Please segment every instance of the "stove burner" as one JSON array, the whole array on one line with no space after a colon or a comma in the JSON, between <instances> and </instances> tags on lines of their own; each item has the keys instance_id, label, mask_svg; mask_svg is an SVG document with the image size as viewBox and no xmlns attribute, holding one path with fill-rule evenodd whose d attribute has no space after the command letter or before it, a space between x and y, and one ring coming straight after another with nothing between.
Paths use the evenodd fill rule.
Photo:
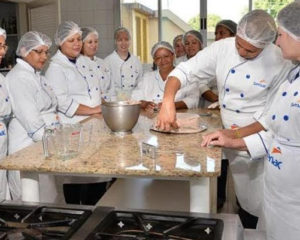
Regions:
<instances>
[{"instance_id":1,"label":"stove burner","mask_svg":"<svg viewBox=\"0 0 300 240\"><path fill-rule=\"evenodd\" d=\"M54 240L69 239L72 234L78 229L91 213L89 210L82 210L50 207L38 206L40 207L32 206L23 206L1 205L0 208L0 240Z\"/></svg>"},{"instance_id":2,"label":"stove burner","mask_svg":"<svg viewBox=\"0 0 300 240\"><path fill-rule=\"evenodd\" d=\"M135 239L140 240L197 240L222 240L223 220L204 218L198 218L178 216L154 214L138 212L113 211L99 224L87 238L86 240L131 240Z\"/></svg>"}]
</instances>

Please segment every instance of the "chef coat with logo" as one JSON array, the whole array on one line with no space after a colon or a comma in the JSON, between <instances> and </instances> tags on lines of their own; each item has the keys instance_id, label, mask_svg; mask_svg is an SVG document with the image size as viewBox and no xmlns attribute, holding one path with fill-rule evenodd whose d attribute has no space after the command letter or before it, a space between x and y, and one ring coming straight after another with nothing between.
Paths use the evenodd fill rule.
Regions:
<instances>
[{"instance_id":1,"label":"chef coat with logo","mask_svg":"<svg viewBox=\"0 0 300 240\"><path fill-rule=\"evenodd\" d=\"M211 79L216 78L218 87L222 121L225 128L232 129L246 126L258 120L264 123L265 119L264 114L269 107L272 99L278 88L285 78L292 63L283 59L279 48L272 44L267 45L256 58L247 60L243 58L239 55L235 46L235 38L228 38L216 42L201 51L194 57L189 60L178 65L176 69L171 72L169 76L176 76L181 82L182 87L190 83L189 81L198 81L205 84ZM235 189L239 202L244 209L254 215L260 216L263 197L263 186L262 182L263 172L263 161L251 161L247 153L231 150L225 150L226 157L230 160L230 164L233 175Z\"/></svg>"},{"instance_id":2,"label":"chef coat with logo","mask_svg":"<svg viewBox=\"0 0 300 240\"><path fill-rule=\"evenodd\" d=\"M40 73L35 71L33 67L21 59L17 59L17 65L6 75L8 91L12 106L13 113L13 117L10 122L8 131L9 135L9 155L24 148L42 139L44 131L44 127L46 126L55 128L59 123L59 118L57 112L57 100L50 86L46 83L45 78L40 75ZM31 191L31 189L24 189L23 187L22 191ZM33 195L33 199L22 199L25 200L35 200ZM19 189L21 183L19 182Z\"/></svg>"},{"instance_id":3,"label":"chef coat with logo","mask_svg":"<svg viewBox=\"0 0 300 240\"><path fill-rule=\"evenodd\" d=\"M300 184L299 186L300 178L299 172L300 166L300 129L299 125L300 119L300 67L298 64L290 73L287 81L282 84L275 97L266 117L266 129L268 129L268 134L260 133L244 138L252 158L259 158L265 154L265 172L264 181L265 185L264 192L265 197L264 204L264 211L266 224L267 240L279 240L283 239L298 240L300 235ZM256 148L261 143L263 143L264 148Z\"/></svg>"},{"instance_id":4,"label":"chef coat with logo","mask_svg":"<svg viewBox=\"0 0 300 240\"><path fill-rule=\"evenodd\" d=\"M158 70L152 72L148 72L144 74L142 81L140 81L136 89L132 93L132 99L136 100L140 100L151 101L157 103L162 102L166 81L163 80ZM175 102L182 101L186 104L188 108L196 108L198 105L199 93L196 82L191 84L180 89L176 94L175 98Z\"/></svg>"},{"instance_id":5,"label":"chef coat with logo","mask_svg":"<svg viewBox=\"0 0 300 240\"><path fill-rule=\"evenodd\" d=\"M59 49L56 54L51 59L50 65L45 74L48 83L52 88L58 100L58 107L60 119L62 123L76 123L88 117L84 116L74 115L80 103L81 104L91 107L95 107L101 103L101 92L99 84L98 77L89 61L87 61L86 57L80 56L77 58L76 63L71 62Z\"/></svg>"},{"instance_id":6,"label":"chef coat with logo","mask_svg":"<svg viewBox=\"0 0 300 240\"><path fill-rule=\"evenodd\" d=\"M125 92L130 95L133 89L135 89L142 77L143 73L142 65L139 59L135 56L130 54L129 58L125 60L121 59L117 52L113 51L110 55L107 56L104 60L110 68L111 74L111 79L113 90L114 91L116 98L121 92Z\"/></svg>"}]
</instances>

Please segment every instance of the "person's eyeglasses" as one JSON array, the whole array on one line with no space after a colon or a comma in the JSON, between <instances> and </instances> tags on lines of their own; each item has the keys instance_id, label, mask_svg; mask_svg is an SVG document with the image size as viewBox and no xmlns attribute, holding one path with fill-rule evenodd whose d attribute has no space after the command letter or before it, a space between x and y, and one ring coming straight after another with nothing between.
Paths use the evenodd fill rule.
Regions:
<instances>
[{"instance_id":1,"label":"person's eyeglasses","mask_svg":"<svg viewBox=\"0 0 300 240\"><path fill-rule=\"evenodd\" d=\"M5 44L1 45L0 46L0 50L8 51L6 50L8 50L8 46Z\"/></svg>"},{"instance_id":2,"label":"person's eyeglasses","mask_svg":"<svg viewBox=\"0 0 300 240\"><path fill-rule=\"evenodd\" d=\"M49 51L46 51L34 49L31 51L33 51L39 55L42 55L43 53L48 56L49 55Z\"/></svg>"}]
</instances>

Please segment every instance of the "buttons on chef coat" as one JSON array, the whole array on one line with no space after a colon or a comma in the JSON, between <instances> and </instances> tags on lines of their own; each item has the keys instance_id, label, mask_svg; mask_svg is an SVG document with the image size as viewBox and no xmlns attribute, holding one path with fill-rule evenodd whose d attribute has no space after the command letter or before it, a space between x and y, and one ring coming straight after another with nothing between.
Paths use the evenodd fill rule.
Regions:
<instances>
[{"instance_id":1,"label":"buttons on chef coat","mask_svg":"<svg viewBox=\"0 0 300 240\"><path fill-rule=\"evenodd\" d=\"M294 91L294 96L297 96L298 95L298 91L296 91L295 93Z\"/></svg>"},{"instance_id":2,"label":"buttons on chef coat","mask_svg":"<svg viewBox=\"0 0 300 240\"><path fill-rule=\"evenodd\" d=\"M85 68L85 65L82 65L83 68Z\"/></svg>"},{"instance_id":3,"label":"buttons on chef coat","mask_svg":"<svg viewBox=\"0 0 300 240\"><path fill-rule=\"evenodd\" d=\"M83 76L84 79L86 79L86 76Z\"/></svg>"},{"instance_id":4,"label":"buttons on chef coat","mask_svg":"<svg viewBox=\"0 0 300 240\"><path fill-rule=\"evenodd\" d=\"M224 107L222 108L226 108L226 105L225 104L221 105Z\"/></svg>"},{"instance_id":5,"label":"buttons on chef coat","mask_svg":"<svg viewBox=\"0 0 300 240\"><path fill-rule=\"evenodd\" d=\"M123 87L125 87L124 83L122 86Z\"/></svg>"},{"instance_id":6,"label":"buttons on chef coat","mask_svg":"<svg viewBox=\"0 0 300 240\"><path fill-rule=\"evenodd\" d=\"M93 74L89 75L92 77L93 77Z\"/></svg>"},{"instance_id":7,"label":"buttons on chef coat","mask_svg":"<svg viewBox=\"0 0 300 240\"><path fill-rule=\"evenodd\" d=\"M242 94L241 92L240 97L243 98L244 96L243 92Z\"/></svg>"},{"instance_id":8,"label":"buttons on chef coat","mask_svg":"<svg viewBox=\"0 0 300 240\"><path fill-rule=\"evenodd\" d=\"M129 86L134 87L134 85L132 84Z\"/></svg>"},{"instance_id":9,"label":"buttons on chef coat","mask_svg":"<svg viewBox=\"0 0 300 240\"><path fill-rule=\"evenodd\" d=\"M91 92L91 89L88 89L88 92Z\"/></svg>"},{"instance_id":10,"label":"buttons on chef coat","mask_svg":"<svg viewBox=\"0 0 300 240\"><path fill-rule=\"evenodd\" d=\"M2 87L1 83L0 85L0 89Z\"/></svg>"},{"instance_id":11,"label":"buttons on chef coat","mask_svg":"<svg viewBox=\"0 0 300 240\"><path fill-rule=\"evenodd\" d=\"M160 97L160 94L157 94L157 97Z\"/></svg>"},{"instance_id":12,"label":"buttons on chef coat","mask_svg":"<svg viewBox=\"0 0 300 240\"><path fill-rule=\"evenodd\" d=\"M130 76L133 78L133 75Z\"/></svg>"},{"instance_id":13,"label":"buttons on chef coat","mask_svg":"<svg viewBox=\"0 0 300 240\"><path fill-rule=\"evenodd\" d=\"M129 67L132 69L132 66Z\"/></svg>"},{"instance_id":14,"label":"buttons on chef coat","mask_svg":"<svg viewBox=\"0 0 300 240\"><path fill-rule=\"evenodd\" d=\"M283 92L282 95L282 96L286 96L287 94L287 92Z\"/></svg>"},{"instance_id":15,"label":"buttons on chef coat","mask_svg":"<svg viewBox=\"0 0 300 240\"><path fill-rule=\"evenodd\" d=\"M7 98L6 96L5 101L8 102L8 97Z\"/></svg>"},{"instance_id":16,"label":"buttons on chef coat","mask_svg":"<svg viewBox=\"0 0 300 240\"><path fill-rule=\"evenodd\" d=\"M99 69L100 67L98 64L97 68Z\"/></svg>"},{"instance_id":17,"label":"buttons on chef coat","mask_svg":"<svg viewBox=\"0 0 300 240\"><path fill-rule=\"evenodd\" d=\"M231 69L230 73L231 72L233 75L235 73L235 69Z\"/></svg>"},{"instance_id":18,"label":"buttons on chef coat","mask_svg":"<svg viewBox=\"0 0 300 240\"><path fill-rule=\"evenodd\" d=\"M284 115L283 119L286 121L290 120L289 119L289 116L288 115Z\"/></svg>"},{"instance_id":19,"label":"buttons on chef coat","mask_svg":"<svg viewBox=\"0 0 300 240\"><path fill-rule=\"evenodd\" d=\"M124 78L124 75L121 75L122 78Z\"/></svg>"},{"instance_id":20,"label":"buttons on chef coat","mask_svg":"<svg viewBox=\"0 0 300 240\"><path fill-rule=\"evenodd\" d=\"M250 74L247 74L246 77L248 79L250 79Z\"/></svg>"},{"instance_id":21,"label":"buttons on chef coat","mask_svg":"<svg viewBox=\"0 0 300 240\"><path fill-rule=\"evenodd\" d=\"M272 120L275 120L276 119L276 115L272 115Z\"/></svg>"},{"instance_id":22,"label":"buttons on chef coat","mask_svg":"<svg viewBox=\"0 0 300 240\"><path fill-rule=\"evenodd\" d=\"M96 91L98 91L98 87L97 86Z\"/></svg>"},{"instance_id":23,"label":"buttons on chef coat","mask_svg":"<svg viewBox=\"0 0 300 240\"><path fill-rule=\"evenodd\" d=\"M101 79L104 79L104 76L102 76Z\"/></svg>"},{"instance_id":24,"label":"buttons on chef coat","mask_svg":"<svg viewBox=\"0 0 300 240\"><path fill-rule=\"evenodd\" d=\"M240 113L240 110L236 110L236 113Z\"/></svg>"},{"instance_id":25,"label":"buttons on chef coat","mask_svg":"<svg viewBox=\"0 0 300 240\"><path fill-rule=\"evenodd\" d=\"M229 88L224 89L227 91L225 92L229 92Z\"/></svg>"}]
</instances>

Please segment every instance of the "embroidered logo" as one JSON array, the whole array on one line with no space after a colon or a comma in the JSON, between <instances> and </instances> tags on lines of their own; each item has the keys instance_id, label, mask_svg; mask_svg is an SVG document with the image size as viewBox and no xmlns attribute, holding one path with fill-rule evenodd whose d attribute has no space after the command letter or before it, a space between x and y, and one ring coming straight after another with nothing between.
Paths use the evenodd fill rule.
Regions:
<instances>
[{"instance_id":1,"label":"embroidered logo","mask_svg":"<svg viewBox=\"0 0 300 240\"><path fill-rule=\"evenodd\" d=\"M269 162L280 170L281 170L281 166L282 162L278 160L273 156L272 157L269 153L268 156L268 160Z\"/></svg>"},{"instance_id":2,"label":"embroidered logo","mask_svg":"<svg viewBox=\"0 0 300 240\"><path fill-rule=\"evenodd\" d=\"M253 82L253 85L256 86L263 88L266 88L266 81L265 80L261 80L258 82Z\"/></svg>"},{"instance_id":3,"label":"embroidered logo","mask_svg":"<svg viewBox=\"0 0 300 240\"><path fill-rule=\"evenodd\" d=\"M0 132L0 136L6 136L6 131L5 130L1 130Z\"/></svg>"},{"instance_id":4,"label":"embroidered logo","mask_svg":"<svg viewBox=\"0 0 300 240\"><path fill-rule=\"evenodd\" d=\"M281 154L281 150L280 147L273 147L272 152L270 153L274 153Z\"/></svg>"}]
</instances>

